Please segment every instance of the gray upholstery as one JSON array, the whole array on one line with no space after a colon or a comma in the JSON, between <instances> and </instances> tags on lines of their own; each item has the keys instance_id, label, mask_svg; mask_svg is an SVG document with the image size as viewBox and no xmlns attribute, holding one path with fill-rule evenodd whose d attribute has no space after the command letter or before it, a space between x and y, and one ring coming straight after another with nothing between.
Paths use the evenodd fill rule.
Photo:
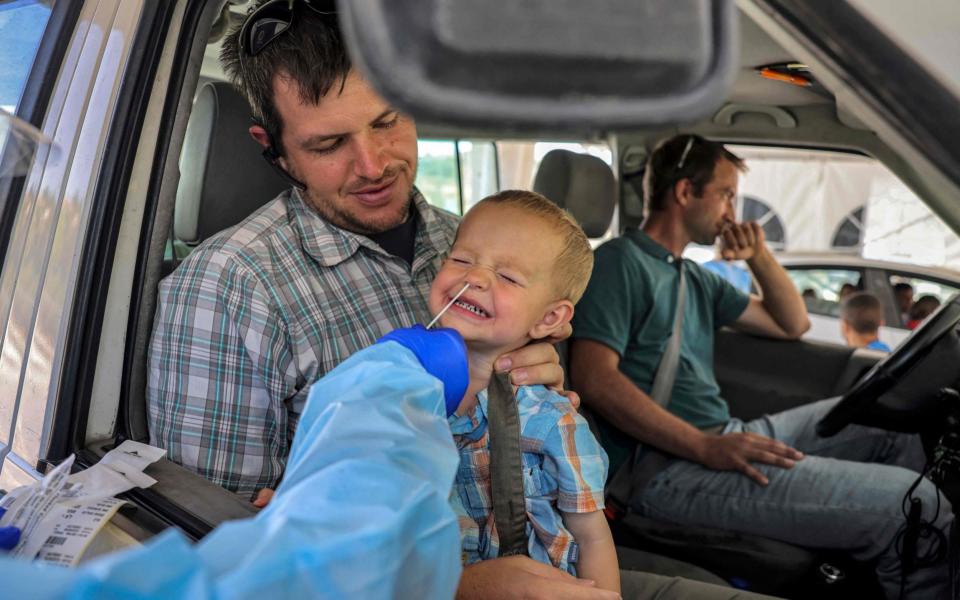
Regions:
<instances>
[{"instance_id":1,"label":"gray upholstery","mask_svg":"<svg viewBox=\"0 0 960 600\"><path fill-rule=\"evenodd\" d=\"M594 156L576 153L566 150L552 150L543 157L535 178L533 189L568 211L574 216L589 237L596 238L604 235L610 225L617 199L616 183L612 170L603 160Z\"/></svg>"},{"instance_id":2,"label":"gray upholstery","mask_svg":"<svg viewBox=\"0 0 960 600\"><path fill-rule=\"evenodd\" d=\"M248 130L252 123L248 106L244 98L228 83L211 82L203 85L198 92L188 124L180 161L181 178L178 186L174 219L174 239L189 245L195 245L217 232L237 224L290 186L261 156L261 148L249 135Z\"/></svg>"}]
</instances>

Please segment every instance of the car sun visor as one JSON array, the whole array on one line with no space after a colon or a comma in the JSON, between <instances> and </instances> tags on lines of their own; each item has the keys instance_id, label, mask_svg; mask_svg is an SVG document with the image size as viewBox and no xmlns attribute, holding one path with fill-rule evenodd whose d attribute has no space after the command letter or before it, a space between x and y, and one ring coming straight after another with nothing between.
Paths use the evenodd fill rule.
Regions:
<instances>
[{"instance_id":1,"label":"car sun visor","mask_svg":"<svg viewBox=\"0 0 960 600\"><path fill-rule=\"evenodd\" d=\"M492 127L520 131L588 132L689 122L711 114L725 98L735 76L738 38L736 11L733 0L523 0L352 0L337 2L342 26L353 61L387 99L422 122L465 127Z\"/></svg>"}]
</instances>

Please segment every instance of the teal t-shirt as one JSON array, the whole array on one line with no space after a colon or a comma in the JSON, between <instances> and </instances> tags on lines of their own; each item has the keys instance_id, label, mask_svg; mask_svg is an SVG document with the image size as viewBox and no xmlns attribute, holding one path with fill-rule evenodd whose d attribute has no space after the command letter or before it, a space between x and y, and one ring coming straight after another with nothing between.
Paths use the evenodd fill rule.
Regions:
<instances>
[{"instance_id":1,"label":"teal t-shirt","mask_svg":"<svg viewBox=\"0 0 960 600\"><path fill-rule=\"evenodd\" d=\"M587 290L576 307L573 323L573 337L590 339L607 345L621 355L619 369L647 394L651 391L655 373L672 331L677 299L679 270L675 256L640 230L631 230L621 237L606 243L596 250L594 268ZM730 419L728 405L720 396L720 389L714 374L714 331L736 320L746 309L750 298L718 275L687 259L683 259L687 288L680 355L672 397L667 410L698 428L706 428L725 423ZM608 424L601 422L601 440L610 457L609 473L613 474L635 445L632 439Z\"/></svg>"}]
</instances>

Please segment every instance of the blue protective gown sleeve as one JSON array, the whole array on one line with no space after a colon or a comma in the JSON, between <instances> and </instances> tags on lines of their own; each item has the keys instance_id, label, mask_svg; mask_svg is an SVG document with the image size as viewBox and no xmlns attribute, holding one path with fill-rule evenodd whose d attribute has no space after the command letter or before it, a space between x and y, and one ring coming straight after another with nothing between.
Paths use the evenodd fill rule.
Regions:
<instances>
[{"instance_id":1,"label":"blue protective gown sleeve","mask_svg":"<svg viewBox=\"0 0 960 600\"><path fill-rule=\"evenodd\" d=\"M314 385L299 424L284 478L271 504L253 518L223 524L194 546L175 530L168 530L140 547L93 560L73 570L0 557L0 596L7 598L208 598L212 599L313 598L453 598L461 572L458 523L448 501L459 459L445 417L443 383L425 372L415 355L396 341L373 345L353 356Z\"/></svg>"}]
</instances>

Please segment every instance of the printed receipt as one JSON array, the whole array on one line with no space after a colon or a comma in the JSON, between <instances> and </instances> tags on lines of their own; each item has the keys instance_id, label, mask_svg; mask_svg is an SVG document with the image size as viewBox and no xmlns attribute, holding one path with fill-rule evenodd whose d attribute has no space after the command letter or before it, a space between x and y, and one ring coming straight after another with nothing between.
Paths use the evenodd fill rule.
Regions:
<instances>
[{"instance_id":1,"label":"printed receipt","mask_svg":"<svg viewBox=\"0 0 960 600\"><path fill-rule=\"evenodd\" d=\"M102 458L99 463L84 471L71 475L70 470L75 458L72 454L37 483L15 489L0 499L0 506L7 509L0 526L17 526L22 532L20 543L8 554L64 566L72 566L78 563L84 551L95 536L125 502L112 496L135 487L148 487L156 481L141 472L165 454L164 450L131 441L126 441Z\"/></svg>"},{"instance_id":2,"label":"printed receipt","mask_svg":"<svg viewBox=\"0 0 960 600\"><path fill-rule=\"evenodd\" d=\"M41 543L34 560L64 566L74 566L78 563L87 547L99 531L113 516L125 501L114 498L105 498L90 504L79 504L66 507L52 520L54 526L45 537L41 537Z\"/></svg>"}]
</instances>

